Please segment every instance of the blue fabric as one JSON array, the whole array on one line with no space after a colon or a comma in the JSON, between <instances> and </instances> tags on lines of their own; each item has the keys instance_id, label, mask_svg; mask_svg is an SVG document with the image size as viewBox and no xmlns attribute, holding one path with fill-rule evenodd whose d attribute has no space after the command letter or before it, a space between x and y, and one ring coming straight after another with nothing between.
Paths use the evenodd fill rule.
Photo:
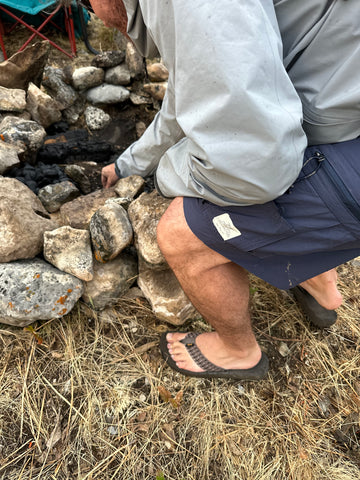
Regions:
<instances>
[{"instance_id":1,"label":"blue fabric","mask_svg":"<svg viewBox=\"0 0 360 480\"><path fill-rule=\"evenodd\" d=\"M41 11L45 11L47 13L46 8L54 4L53 11L59 2L56 0L23 0L19 2L13 2L10 0L0 0L0 5L4 5L6 7L13 13L19 17L21 12L25 14L23 21L36 27L40 26L44 22L44 18L40 15L38 15ZM74 25L75 37L81 39L84 35L79 17L79 8L82 9L85 25L89 22L91 17L88 11L83 7L78 5L74 0L71 5ZM62 8L51 20L63 29L65 22L64 17L64 12ZM0 11L0 15L6 21L14 24L16 20L2 11ZM49 23L46 28L52 28Z\"/></svg>"},{"instance_id":2,"label":"blue fabric","mask_svg":"<svg viewBox=\"0 0 360 480\"><path fill-rule=\"evenodd\" d=\"M200 199L184 198L184 211L187 222L193 233L209 247L275 286L286 289L360 255L360 139L350 141L336 144L310 147L306 150L303 167L298 178L285 194L273 201L262 205L254 205L246 207L220 207ZM213 219L228 213L232 224L239 234L234 233L234 237L224 240Z\"/></svg>"},{"instance_id":3,"label":"blue fabric","mask_svg":"<svg viewBox=\"0 0 360 480\"><path fill-rule=\"evenodd\" d=\"M20 11L32 15L36 15L41 11L52 5L56 5L58 0L19 0L15 1L7 0L0 0L0 4Z\"/></svg>"}]
</instances>

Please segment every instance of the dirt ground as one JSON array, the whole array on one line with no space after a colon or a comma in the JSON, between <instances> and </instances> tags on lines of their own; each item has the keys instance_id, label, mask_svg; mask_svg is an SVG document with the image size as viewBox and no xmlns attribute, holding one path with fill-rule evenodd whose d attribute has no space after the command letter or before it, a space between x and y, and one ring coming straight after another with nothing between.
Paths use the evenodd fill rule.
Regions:
<instances>
[{"instance_id":1,"label":"dirt ground","mask_svg":"<svg viewBox=\"0 0 360 480\"><path fill-rule=\"evenodd\" d=\"M359 268L350 263L339 267L340 288L344 296L344 304L338 311L338 321L332 328L321 331L311 326L287 293L278 290L255 278L251 282L251 308L256 336L270 358L271 368L268 378L260 382L213 381L187 378L169 369L162 360L158 348L159 334L171 328L155 318L145 300L122 299L116 307L97 312L81 303L64 319L38 323L23 329L0 324L0 480L221 480L358 480L360 476L360 377ZM96 23L98 30L89 26L93 47L110 49L114 32L105 30ZM92 57L78 40L79 56L73 63L88 65ZM183 328L205 332L209 328L202 319L195 319ZM67 57L63 60L54 52L51 62L68 62Z\"/></svg>"}]
</instances>

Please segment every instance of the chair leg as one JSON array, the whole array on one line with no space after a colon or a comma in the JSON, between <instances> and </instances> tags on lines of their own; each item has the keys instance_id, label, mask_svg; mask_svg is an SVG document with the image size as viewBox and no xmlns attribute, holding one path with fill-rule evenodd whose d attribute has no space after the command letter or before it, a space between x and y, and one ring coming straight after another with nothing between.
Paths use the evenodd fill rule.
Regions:
<instances>
[{"instance_id":1,"label":"chair leg","mask_svg":"<svg viewBox=\"0 0 360 480\"><path fill-rule=\"evenodd\" d=\"M67 7L64 7L65 17L65 24L69 39L71 51L73 56L75 57L77 52L76 51L76 46L75 31L74 27L73 16L71 6Z\"/></svg>"},{"instance_id":2,"label":"chair leg","mask_svg":"<svg viewBox=\"0 0 360 480\"><path fill-rule=\"evenodd\" d=\"M41 33L42 28L47 24L62 7L63 6L59 5L57 7L40 26L36 29L31 26L18 17L14 14L5 8L0 5L0 10L2 10L18 22L23 25L33 33L26 42L22 46L18 51L21 51L25 49L27 45L31 42L36 35L45 40L49 42L52 46L60 51L72 59L76 54L76 48L74 28L73 23L71 28L70 26L70 35L68 32L71 48L71 54L62 49L61 47ZM0 41L0 45L4 53L4 57L7 58L5 50L1 44L4 41L1 35ZM70 38L71 34L71 40Z\"/></svg>"}]
</instances>

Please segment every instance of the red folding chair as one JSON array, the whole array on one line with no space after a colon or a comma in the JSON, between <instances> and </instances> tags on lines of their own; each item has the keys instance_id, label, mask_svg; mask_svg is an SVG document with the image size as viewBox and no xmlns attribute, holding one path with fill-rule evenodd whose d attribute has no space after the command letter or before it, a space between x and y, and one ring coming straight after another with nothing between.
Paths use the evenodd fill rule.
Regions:
<instances>
[{"instance_id":1,"label":"red folding chair","mask_svg":"<svg viewBox=\"0 0 360 480\"><path fill-rule=\"evenodd\" d=\"M71 5L60 5L57 0L18 0L14 2L10 0L0 0L0 13L4 12L16 22L11 28L6 31L0 15L0 45L5 60L8 58L5 47L4 40L4 35L12 32L16 25L20 24L24 26L32 33L26 42L20 47L18 51L22 51L37 36L48 41L52 46L71 58L76 57L76 44L73 19L72 14ZM57 44L42 33L42 31L46 25L51 24L61 30L61 29L53 20L55 16L62 8L64 12L64 17L65 29L69 39L70 45L70 53L66 51ZM27 15L40 16L46 19L37 28L26 22ZM10 7L10 10L5 7Z\"/></svg>"}]
</instances>

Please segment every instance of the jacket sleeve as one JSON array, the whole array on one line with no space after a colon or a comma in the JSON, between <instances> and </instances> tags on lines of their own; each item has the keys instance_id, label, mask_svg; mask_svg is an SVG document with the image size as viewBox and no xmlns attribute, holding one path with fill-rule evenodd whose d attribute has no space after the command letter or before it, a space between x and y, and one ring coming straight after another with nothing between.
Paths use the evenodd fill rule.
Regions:
<instances>
[{"instance_id":1,"label":"jacket sleeve","mask_svg":"<svg viewBox=\"0 0 360 480\"><path fill-rule=\"evenodd\" d=\"M156 172L157 183L164 196L189 196L203 198L219 205L245 205L267 202L282 194L295 180L301 168L306 139L301 125L302 119L301 102L283 66L281 41L272 0L223 0L220 4L214 0L138 0L126 0L127 4L140 5L142 19L162 58L169 71L170 87L164 107L142 138L120 157L117 163L121 174L138 173L142 175Z\"/></svg>"}]
</instances>

